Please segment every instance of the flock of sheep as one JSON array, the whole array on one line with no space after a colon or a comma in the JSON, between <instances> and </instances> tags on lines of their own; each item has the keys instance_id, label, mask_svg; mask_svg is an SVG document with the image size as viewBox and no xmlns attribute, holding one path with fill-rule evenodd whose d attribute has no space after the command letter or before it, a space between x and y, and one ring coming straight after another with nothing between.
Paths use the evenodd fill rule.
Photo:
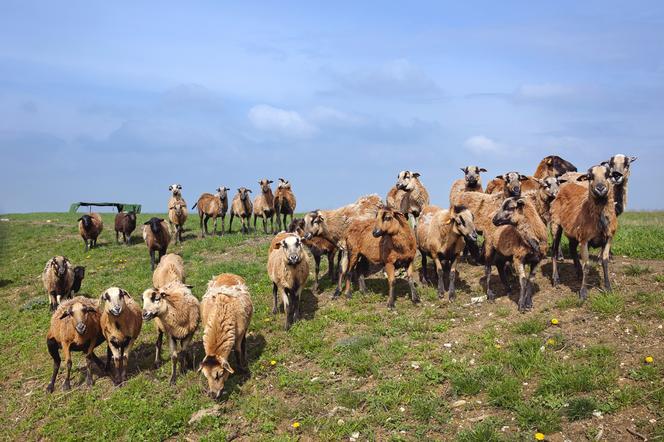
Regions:
<instances>
[{"instance_id":1,"label":"flock of sheep","mask_svg":"<svg viewBox=\"0 0 664 442\"><path fill-rule=\"evenodd\" d=\"M563 233L569 238L571 256L581 281L579 297L587 298L588 247L600 247L605 287L610 290L608 271L611 242L617 228L617 217L625 210L630 166L637 158L618 154L580 174L570 162L556 156L544 157L531 177L512 171L496 177L483 188L481 174L487 170L474 166L462 168L465 177L452 183L447 210L430 204L428 192L415 172L401 171L384 204L378 195L369 195L339 209L310 211L301 219L293 219L296 201L289 182L280 178L274 195L267 179L260 180L261 194L252 202L247 188L240 187L231 204L231 226L234 216L241 219L243 233L249 233L250 216L263 219L263 231L275 233L274 218L276 214L278 232L273 238L268 251L267 273L273 284L273 314L278 312L280 296L286 316L285 330L301 317L300 296L310 274L305 247L316 261L313 291L317 293L321 256L328 256L328 276L337 283L333 298L339 297L343 288L350 297L354 281L364 293L366 276L382 271L388 276L388 307L395 307L395 282L399 269L405 269L411 302L418 303L414 261L419 250L422 262L418 277L422 284L436 284L440 298L455 299L456 264L464 253L470 261L484 265L486 295L490 301L496 297L490 286L491 267L495 266L508 293L512 293L509 278L515 270L520 284L518 307L521 312L532 308L533 280L537 266L547 256L549 232L554 236L551 250L553 286L559 283L558 261L563 259L559 244ZM168 222L155 216L143 224L143 237L151 255L152 286L142 293L143 309L120 287L107 288L98 301L72 294L79 292L84 275L84 267L75 267L62 255L48 260L42 276L53 313L46 343L55 365L48 391L52 393L61 362L59 349L63 349L67 370L63 389L70 389L71 351L85 352L87 361L87 384L92 384L92 363L109 372L115 384L125 382L129 351L141 331L142 322L154 319L158 331L155 366L160 364L163 335L167 335L172 363L171 383L175 382L181 356L191 362L190 345L201 321L204 328L204 356L199 368L208 381L210 396L219 398L226 380L234 371L228 360L233 350L239 371L247 372L246 335L254 308L245 280L239 275L221 274L211 279L200 303L186 283L185 264L179 255L166 253L173 232L176 242L181 242L188 210L179 184L173 184L168 205ZM215 195L204 193L192 208L198 207L202 237L208 234L207 221L212 218L216 235L217 217L222 218L221 235L228 206L227 187L219 187ZM100 215L93 213L78 218L79 231L87 249L94 246L103 226ZM115 220L116 242L121 232L127 245L136 226L135 213L119 213ZM107 341L106 363L95 356L94 348ZM427 266L427 259L434 260L435 277ZM484 237L480 247L477 236Z\"/></svg>"}]
</instances>

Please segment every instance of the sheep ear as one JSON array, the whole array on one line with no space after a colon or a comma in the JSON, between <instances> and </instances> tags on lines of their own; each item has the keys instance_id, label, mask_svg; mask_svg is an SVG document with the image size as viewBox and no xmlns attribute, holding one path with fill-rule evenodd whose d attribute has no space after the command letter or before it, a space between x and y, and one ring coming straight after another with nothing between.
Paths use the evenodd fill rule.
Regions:
<instances>
[{"instance_id":1,"label":"sheep ear","mask_svg":"<svg viewBox=\"0 0 664 442\"><path fill-rule=\"evenodd\" d=\"M273 180L268 180L268 184L272 184L273 182Z\"/></svg>"},{"instance_id":2,"label":"sheep ear","mask_svg":"<svg viewBox=\"0 0 664 442\"><path fill-rule=\"evenodd\" d=\"M221 365L223 369L229 372L230 374L234 374L235 373L234 371L227 360L226 359L222 359L221 361Z\"/></svg>"},{"instance_id":3,"label":"sheep ear","mask_svg":"<svg viewBox=\"0 0 664 442\"><path fill-rule=\"evenodd\" d=\"M251 189L247 189L247 192L252 193L252 190Z\"/></svg>"},{"instance_id":4,"label":"sheep ear","mask_svg":"<svg viewBox=\"0 0 664 442\"><path fill-rule=\"evenodd\" d=\"M149 225L150 223L150 221L148 221L143 224L145 225Z\"/></svg>"},{"instance_id":5,"label":"sheep ear","mask_svg":"<svg viewBox=\"0 0 664 442\"><path fill-rule=\"evenodd\" d=\"M629 157L629 159L630 163L634 162L639 158L635 156L631 156L633 157Z\"/></svg>"},{"instance_id":6,"label":"sheep ear","mask_svg":"<svg viewBox=\"0 0 664 442\"><path fill-rule=\"evenodd\" d=\"M521 198L516 201L516 203L518 208L521 208L525 206L525 201Z\"/></svg>"},{"instance_id":7,"label":"sheep ear","mask_svg":"<svg viewBox=\"0 0 664 442\"><path fill-rule=\"evenodd\" d=\"M69 309L62 313L62 314L59 319L64 319L72 314L72 311Z\"/></svg>"},{"instance_id":8,"label":"sheep ear","mask_svg":"<svg viewBox=\"0 0 664 442\"><path fill-rule=\"evenodd\" d=\"M102 305L104 303L106 294L107 293L106 291L102 293L99 298L99 304Z\"/></svg>"},{"instance_id":9,"label":"sheep ear","mask_svg":"<svg viewBox=\"0 0 664 442\"><path fill-rule=\"evenodd\" d=\"M565 179L558 179L557 182L558 180L558 184L562 184L567 182L569 180Z\"/></svg>"},{"instance_id":10,"label":"sheep ear","mask_svg":"<svg viewBox=\"0 0 664 442\"><path fill-rule=\"evenodd\" d=\"M417 172L413 172L412 175L415 178L417 178L421 176L421 174Z\"/></svg>"},{"instance_id":11,"label":"sheep ear","mask_svg":"<svg viewBox=\"0 0 664 442\"><path fill-rule=\"evenodd\" d=\"M171 191L172 191L173 187L172 185L170 186L169 186L168 190Z\"/></svg>"},{"instance_id":12,"label":"sheep ear","mask_svg":"<svg viewBox=\"0 0 664 442\"><path fill-rule=\"evenodd\" d=\"M599 164L603 166L609 167L610 164L609 161L603 161Z\"/></svg>"},{"instance_id":13,"label":"sheep ear","mask_svg":"<svg viewBox=\"0 0 664 442\"><path fill-rule=\"evenodd\" d=\"M519 180L522 181L528 180L528 176L523 175L519 175Z\"/></svg>"},{"instance_id":14,"label":"sheep ear","mask_svg":"<svg viewBox=\"0 0 664 442\"><path fill-rule=\"evenodd\" d=\"M503 175L499 175L494 178L500 180L504 181L505 179Z\"/></svg>"},{"instance_id":15,"label":"sheep ear","mask_svg":"<svg viewBox=\"0 0 664 442\"><path fill-rule=\"evenodd\" d=\"M453 218L448 219L445 223L447 225L451 224L453 220Z\"/></svg>"},{"instance_id":16,"label":"sheep ear","mask_svg":"<svg viewBox=\"0 0 664 442\"><path fill-rule=\"evenodd\" d=\"M95 307L87 306L83 308L83 312L89 313L98 311L94 308Z\"/></svg>"},{"instance_id":17,"label":"sheep ear","mask_svg":"<svg viewBox=\"0 0 664 442\"><path fill-rule=\"evenodd\" d=\"M467 173L467 167L465 168L461 167L463 168L460 168L460 169L464 174Z\"/></svg>"},{"instance_id":18,"label":"sheep ear","mask_svg":"<svg viewBox=\"0 0 664 442\"><path fill-rule=\"evenodd\" d=\"M82 221L83 219L83 217L81 217L76 221Z\"/></svg>"},{"instance_id":19,"label":"sheep ear","mask_svg":"<svg viewBox=\"0 0 664 442\"><path fill-rule=\"evenodd\" d=\"M552 158L548 158L546 161L547 166L548 165L552 165L553 164L553 160Z\"/></svg>"},{"instance_id":20,"label":"sheep ear","mask_svg":"<svg viewBox=\"0 0 664 442\"><path fill-rule=\"evenodd\" d=\"M588 181L592 179L590 175L591 174L583 174L577 178L577 181Z\"/></svg>"},{"instance_id":21,"label":"sheep ear","mask_svg":"<svg viewBox=\"0 0 664 442\"><path fill-rule=\"evenodd\" d=\"M483 168L481 168L480 167L479 172L487 172L487 169Z\"/></svg>"}]
</instances>

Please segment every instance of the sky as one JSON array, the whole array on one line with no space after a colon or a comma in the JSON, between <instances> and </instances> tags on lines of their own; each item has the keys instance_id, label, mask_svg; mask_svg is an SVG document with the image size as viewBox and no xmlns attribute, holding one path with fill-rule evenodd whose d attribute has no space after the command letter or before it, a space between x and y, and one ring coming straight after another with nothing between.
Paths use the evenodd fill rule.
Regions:
<instances>
[{"instance_id":1,"label":"sky","mask_svg":"<svg viewBox=\"0 0 664 442\"><path fill-rule=\"evenodd\" d=\"M143 211L165 211L171 183L180 183L190 207L200 194L226 185L234 191L242 185L258 192L261 177L290 179L300 210L340 207L367 193L386 194L401 170L418 171L434 205L447 206L450 183L463 176L459 168L471 164L489 169L484 181L512 169L531 175L542 157L556 153L583 170L618 153L639 157L632 167L628 209L664 209L664 192L650 189L664 177L664 2L562 1L368 2L35 2L0 1L0 185L7 189L0 203L0 213L67 210L73 201L117 201L143 204Z\"/></svg>"}]
</instances>

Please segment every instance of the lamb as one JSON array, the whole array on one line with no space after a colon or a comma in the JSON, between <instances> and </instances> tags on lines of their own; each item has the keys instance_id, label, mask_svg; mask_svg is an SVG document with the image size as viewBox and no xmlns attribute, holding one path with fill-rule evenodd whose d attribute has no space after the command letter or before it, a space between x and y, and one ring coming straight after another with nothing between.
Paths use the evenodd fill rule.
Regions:
<instances>
[{"instance_id":1,"label":"lamb","mask_svg":"<svg viewBox=\"0 0 664 442\"><path fill-rule=\"evenodd\" d=\"M153 287L164 287L174 281L184 283L186 278L183 259L178 254L170 253L163 256L153 273Z\"/></svg>"},{"instance_id":2,"label":"lamb","mask_svg":"<svg viewBox=\"0 0 664 442\"><path fill-rule=\"evenodd\" d=\"M75 276L71 262L65 256L56 256L48 260L42 273L42 279L44 287L49 297L50 306L50 310L54 311L64 298L71 298L71 294Z\"/></svg>"},{"instance_id":3,"label":"lamb","mask_svg":"<svg viewBox=\"0 0 664 442\"><path fill-rule=\"evenodd\" d=\"M168 336L172 365L170 384L174 385L176 381L178 359L183 352L189 360L190 356L187 352L199 324L200 315L199 302L192 294L191 288L177 281L173 281L165 287L147 289L142 293L143 303L143 312L142 317L145 322L155 318L155 324L158 330L158 336L155 346L156 350L155 361L157 367L161 361L162 342L164 333Z\"/></svg>"},{"instance_id":4,"label":"lamb","mask_svg":"<svg viewBox=\"0 0 664 442\"><path fill-rule=\"evenodd\" d=\"M315 278L314 285L312 289L314 293L318 293L319 281L319 277L321 258L323 255L327 255L328 265L328 276L333 283L335 277L334 266L334 259L337 248L333 243L321 237L313 237L308 240L304 239L303 242L307 247L313 256L315 264ZM297 218L292 221L287 230L290 233L296 233L303 239L305 235L304 228L304 219L297 219Z\"/></svg>"},{"instance_id":5,"label":"lamb","mask_svg":"<svg viewBox=\"0 0 664 442\"><path fill-rule=\"evenodd\" d=\"M63 350L66 367L66 376L63 386L64 391L70 390L70 379L72 363L71 356L71 351L78 351L85 352L87 364L86 384L91 387L93 383L91 363L94 361L103 370L103 364L94 353L94 349L105 341L100 326L100 314L94 301L82 296L77 296L60 304L53 314L51 319L46 341L48 350L53 360L54 367L51 379L47 387L47 392L52 393L57 375L61 364L59 349Z\"/></svg>"},{"instance_id":6,"label":"lamb","mask_svg":"<svg viewBox=\"0 0 664 442\"><path fill-rule=\"evenodd\" d=\"M103 229L103 221L101 217L98 213L90 212L92 213L84 215L78 219L78 224L79 232L85 244L85 252L96 246L98 237L101 233Z\"/></svg>"},{"instance_id":7,"label":"lamb","mask_svg":"<svg viewBox=\"0 0 664 442\"><path fill-rule=\"evenodd\" d=\"M142 312L140 307L125 290L117 287L111 287L100 296L100 308L103 308L100 321L101 331L107 343L107 354L106 369L111 368L111 356L113 360L113 369L111 376L115 385L125 382L127 378L128 355L142 328Z\"/></svg>"},{"instance_id":8,"label":"lamb","mask_svg":"<svg viewBox=\"0 0 664 442\"><path fill-rule=\"evenodd\" d=\"M119 234L122 233L123 241L126 245L130 245L131 241L131 233L135 230L136 226L136 220L137 220L135 212L119 212L116 216L114 226L115 227L116 243L119 244Z\"/></svg>"},{"instance_id":9,"label":"lamb","mask_svg":"<svg viewBox=\"0 0 664 442\"><path fill-rule=\"evenodd\" d=\"M248 372L246 336L253 312L253 306L247 285L244 279L240 276L228 273L218 275L208 283L208 288L201 302L201 313L204 326L203 344L205 351L205 357L200 365L199 371L208 379L209 395L214 399L219 399L223 390L224 385L228 378L235 371L231 368L228 359L233 349L237 363L241 371Z\"/></svg>"},{"instance_id":10,"label":"lamb","mask_svg":"<svg viewBox=\"0 0 664 442\"><path fill-rule=\"evenodd\" d=\"M256 231L256 223L259 216L263 218L263 225L264 233L267 233L267 219L269 218L271 225L271 233L274 233L274 215L275 211L274 204L274 196L270 187L273 182L272 180L264 179L259 181L259 184L261 188L261 194L255 198L253 210L254 220L254 231Z\"/></svg>"},{"instance_id":11,"label":"lamb","mask_svg":"<svg viewBox=\"0 0 664 442\"><path fill-rule=\"evenodd\" d=\"M468 243L477 243L477 236L472 213L466 207L457 205L448 211L435 206L428 206L423 209L420 220L415 231L418 248L422 258L421 280L424 284L428 281L427 262L427 257L431 257L434 261L438 280L438 294L440 299L444 298L445 291L444 278L446 273L449 280L449 301L455 300L456 262Z\"/></svg>"},{"instance_id":12,"label":"lamb","mask_svg":"<svg viewBox=\"0 0 664 442\"><path fill-rule=\"evenodd\" d=\"M166 253L170 240L170 235L168 226L163 219L154 217L144 223L143 232L143 237L149 251L151 264L151 270L154 271L156 262L158 264L162 256ZM159 253L158 257L155 261L155 252Z\"/></svg>"},{"instance_id":13,"label":"lamb","mask_svg":"<svg viewBox=\"0 0 664 442\"><path fill-rule=\"evenodd\" d=\"M576 172L577 168L571 163L556 155L551 155L542 159L533 175L534 178L542 179L548 177L558 177L568 172Z\"/></svg>"},{"instance_id":14,"label":"lamb","mask_svg":"<svg viewBox=\"0 0 664 442\"><path fill-rule=\"evenodd\" d=\"M418 178L421 176L419 173L406 170L399 172L396 184L389 192L386 199L388 207L398 210L407 216L412 214L416 226L417 220L423 207L430 204L429 195L426 189Z\"/></svg>"},{"instance_id":15,"label":"lamb","mask_svg":"<svg viewBox=\"0 0 664 442\"><path fill-rule=\"evenodd\" d=\"M223 236L225 228L225 217L228 210L228 201L227 192L229 188L220 185L215 195L208 193L203 193L199 198L197 202L192 206L192 210L198 206L198 210L201 233L201 237L205 237L206 234L209 234L207 223L210 217L213 219L213 235L216 235L217 223L217 218L221 216L221 235Z\"/></svg>"},{"instance_id":16,"label":"lamb","mask_svg":"<svg viewBox=\"0 0 664 442\"><path fill-rule=\"evenodd\" d=\"M522 192L537 190L540 185L534 177L528 177L517 172L508 172L495 178L488 183L486 190L486 194L497 194L502 193L504 198L515 197L520 197Z\"/></svg>"},{"instance_id":17,"label":"lamb","mask_svg":"<svg viewBox=\"0 0 664 442\"><path fill-rule=\"evenodd\" d=\"M188 214L185 200L180 199L173 202L169 207L168 216L170 225L175 227L175 243L182 243L183 239L184 227Z\"/></svg>"},{"instance_id":18,"label":"lamb","mask_svg":"<svg viewBox=\"0 0 664 442\"><path fill-rule=\"evenodd\" d=\"M343 265L339 277L339 286L333 297L338 297L340 293L339 289L344 278L346 279L346 295L350 296L351 282L348 276L348 270L355 271L359 274L359 285L362 292L366 291L364 276L375 271L377 268L384 267L388 281L388 308L394 308L396 296L394 291L395 275L395 268L406 268L407 276L409 284L411 301L415 304L419 302L419 297L415 289L414 272L414 261L417 250L415 235L404 214L386 206L379 209L375 219L359 219L352 222L346 234L346 243L348 247L348 266Z\"/></svg>"},{"instance_id":19,"label":"lamb","mask_svg":"<svg viewBox=\"0 0 664 442\"><path fill-rule=\"evenodd\" d=\"M614 193L615 209L617 216L621 215L624 211L627 205L627 201L628 181L630 173L630 167L633 162L637 160L636 156L628 157L622 154L618 154L611 157L609 161L604 162L601 164L609 167L613 184Z\"/></svg>"},{"instance_id":20,"label":"lamb","mask_svg":"<svg viewBox=\"0 0 664 442\"><path fill-rule=\"evenodd\" d=\"M457 194L465 191L468 192L484 192L482 185L480 173L488 171L484 168L480 168L476 166L466 166L465 168L461 168L461 171L464 172L464 178L456 180L452 184L449 197L451 206Z\"/></svg>"},{"instance_id":21,"label":"lamb","mask_svg":"<svg viewBox=\"0 0 664 442\"><path fill-rule=\"evenodd\" d=\"M301 238L296 233L282 233L273 239L267 262L267 271L273 286L273 314L277 314L277 297L280 292L286 315L285 330L289 330L293 323L299 319L301 314L300 298L302 290L307 280L309 273L309 267Z\"/></svg>"},{"instance_id":22,"label":"lamb","mask_svg":"<svg viewBox=\"0 0 664 442\"><path fill-rule=\"evenodd\" d=\"M289 181L279 177L279 183L275 194L274 201L275 212L277 220L277 226L280 231L282 228L282 221L279 216L283 214L283 228L286 228L287 224L287 215L291 215L291 223L293 219L296 206L296 199L291 189L291 185Z\"/></svg>"},{"instance_id":23,"label":"lamb","mask_svg":"<svg viewBox=\"0 0 664 442\"><path fill-rule=\"evenodd\" d=\"M244 187L240 187L232 202L230 223L229 228L229 233L232 233L232 226L234 215L241 219L241 232L249 234L249 222L252 212L252 203L249 194L251 190Z\"/></svg>"},{"instance_id":24,"label":"lamb","mask_svg":"<svg viewBox=\"0 0 664 442\"><path fill-rule=\"evenodd\" d=\"M574 183L569 183L562 187L551 207L551 225L554 236L552 252L553 264L552 280L554 287L559 283L558 264L556 258L559 249L561 237L563 233L568 237L570 250L578 275L582 278L579 296L584 301L587 297L588 247L602 247L601 257L604 279L604 286L606 290L611 290L608 266L612 239L617 229L617 218L614 203L614 190L610 180L612 176L610 169L604 165L598 165L590 168L587 173L579 177L577 181L588 181L587 189ZM576 248L581 245L581 264Z\"/></svg>"},{"instance_id":25,"label":"lamb","mask_svg":"<svg viewBox=\"0 0 664 442\"><path fill-rule=\"evenodd\" d=\"M505 266L506 262L511 261L515 267L519 276L520 290L518 305L519 311L523 312L532 308L533 282L537 266L546 255L548 246L548 232L533 204L523 198L512 197L506 199L493 217L492 222L495 227L485 237L485 275L487 299L494 300L496 296L490 287L491 264L496 264L501 280L510 294L511 288L507 279ZM530 273L526 276L525 265L530 265Z\"/></svg>"}]
</instances>

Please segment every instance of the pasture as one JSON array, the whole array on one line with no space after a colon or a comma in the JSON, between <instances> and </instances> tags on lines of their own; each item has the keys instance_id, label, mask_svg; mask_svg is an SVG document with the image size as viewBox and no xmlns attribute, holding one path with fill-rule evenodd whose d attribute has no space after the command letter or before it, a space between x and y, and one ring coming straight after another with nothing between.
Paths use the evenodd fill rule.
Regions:
<instances>
[{"instance_id":1,"label":"pasture","mask_svg":"<svg viewBox=\"0 0 664 442\"><path fill-rule=\"evenodd\" d=\"M471 298L480 296L482 268L461 263L456 302L438 301L435 289L418 286L423 303L414 307L404 296L407 284L399 283L396 311L386 309L386 282L382 275L368 280L369 293L332 301L333 285L323 276L321 295L304 290L304 318L285 333L283 313L271 315L271 287L265 268L270 237L259 232L241 236L237 220L231 235L198 239L198 218L190 214L183 244L168 247L184 257L188 282L200 299L211 276L226 271L246 277L255 307L248 340L250 377L231 376L219 403L207 398L205 379L193 369L178 377L176 387L169 387L170 363L153 370L155 323L146 323L131 358L127 385L115 388L107 375L97 371L93 388L84 386L83 358L75 352L71 392L62 392L62 371L51 396L45 390L53 367L44 342L50 316L40 276L47 259L60 253L87 269L81 292L96 299L109 286L121 286L136 299L151 283L149 256L140 236L140 226L152 215L142 214L131 246L115 245L112 214L103 214L105 226L97 248L85 252L75 224L79 215L56 213L1 215L0 230L0 422L2 440L63 440L86 439L159 440L406 440L438 439L468 441L532 440L537 431L550 441L664 439L664 212L632 213L621 215L610 268L614 292L601 292L597 262L592 265L590 298L584 305L577 302L578 283L569 259L561 267L561 286L552 290L548 277L552 268L548 260L538 272L533 312L520 315L514 301L505 297L499 283L493 284L500 296L495 303L471 303ZM202 357L201 330L196 337L196 366ZM207 408L210 414L190 423L193 414ZM104 356L106 343L96 349L96 355ZM655 358L652 364L645 363L646 355Z\"/></svg>"}]
</instances>

